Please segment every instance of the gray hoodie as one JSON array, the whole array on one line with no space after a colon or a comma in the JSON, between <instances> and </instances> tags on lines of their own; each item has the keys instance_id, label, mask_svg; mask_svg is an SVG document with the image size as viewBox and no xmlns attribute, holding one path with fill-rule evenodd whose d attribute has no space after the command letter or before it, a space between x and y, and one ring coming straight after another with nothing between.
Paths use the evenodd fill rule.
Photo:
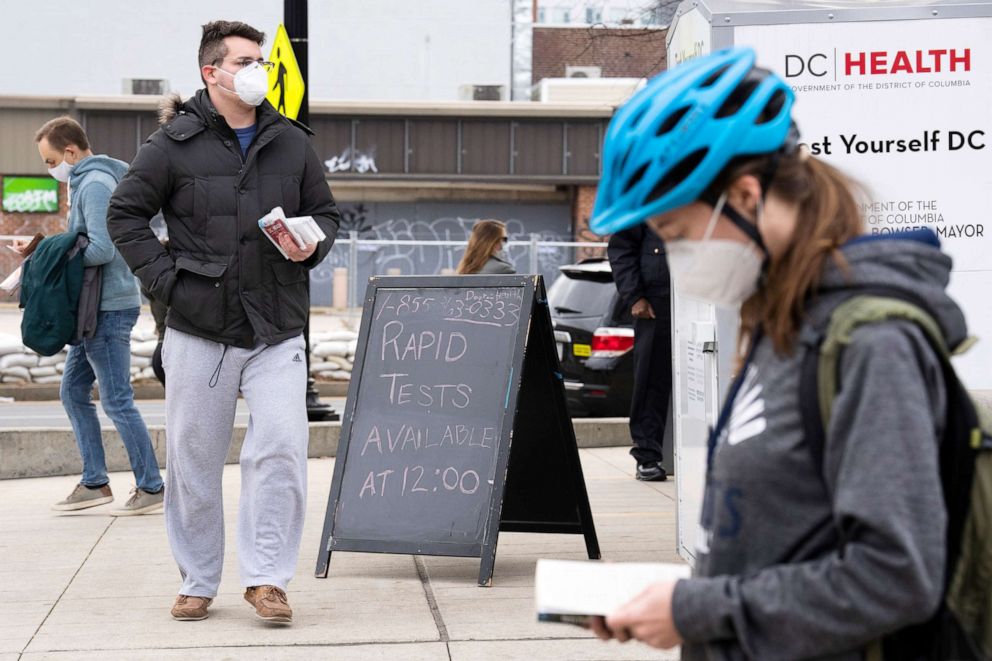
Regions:
<instances>
[{"instance_id":1,"label":"gray hoodie","mask_svg":"<svg viewBox=\"0 0 992 661\"><path fill-rule=\"evenodd\" d=\"M86 232L90 242L84 253L84 265L89 266L103 265L100 310L107 311L137 308L141 303L139 287L136 279L113 244L107 229L107 215L110 198L120 180L127 171L128 163L103 155L93 155L82 160L71 169L69 182L70 188L70 212L67 230L71 232Z\"/></svg>"},{"instance_id":2,"label":"gray hoodie","mask_svg":"<svg viewBox=\"0 0 992 661\"><path fill-rule=\"evenodd\" d=\"M942 595L946 524L936 452L946 405L940 365L921 330L908 322L890 321L858 328L839 362L839 390L828 426L821 473L804 442L798 392L802 350L790 356L777 356L767 339L760 341L745 369L729 421L716 440L708 473L695 575L677 584L673 598L674 622L685 640L682 659L862 659L865 645L891 631L925 620L934 612ZM904 289L923 299L953 347L967 335L963 314L945 292L952 261L926 240L861 238L844 247L853 283ZM837 268L829 267L808 314L813 320L827 315L850 281Z\"/></svg>"}]
</instances>

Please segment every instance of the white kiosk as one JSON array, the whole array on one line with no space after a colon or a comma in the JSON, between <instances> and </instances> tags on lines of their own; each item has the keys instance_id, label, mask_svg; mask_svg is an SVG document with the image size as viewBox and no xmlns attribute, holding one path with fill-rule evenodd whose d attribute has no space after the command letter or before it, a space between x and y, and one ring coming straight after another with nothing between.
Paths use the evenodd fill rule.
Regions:
<instances>
[{"instance_id":1,"label":"white kiosk","mask_svg":"<svg viewBox=\"0 0 992 661\"><path fill-rule=\"evenodd\" d=\"M687 0L681 4L668 33L668 65L737 44L755 48L759 64L777 71L792 86L797 100L794 110L804 141L813 153L839 167L866 186L868 199L862 207L868 233L881 234L923 226L934 228L955 263L950 292L966 312L971 333L983 340L956 364L964 382L972 390L992 390L992 306L988 301L992 277L992 191L992 2L825 1L817 2ZM717 309L672 291L673 318L675 471L678 478L678 553L693 562L706 461L706 428L714 423L731 376L736 330L736 311Z\"/></svg>"}]
</instances>

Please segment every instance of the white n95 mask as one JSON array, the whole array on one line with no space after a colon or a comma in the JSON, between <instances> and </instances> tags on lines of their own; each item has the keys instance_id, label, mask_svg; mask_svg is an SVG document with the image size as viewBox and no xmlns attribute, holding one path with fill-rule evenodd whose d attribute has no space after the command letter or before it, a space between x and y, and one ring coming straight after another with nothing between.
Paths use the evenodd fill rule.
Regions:
<instances>
[{"instance_id":1,"label":"white n95 mask","mask_svg":"<svg viewBox=\"0 0 992 661\"><path fill-rule=\"evenodd\" d=\"M244 102L249 105L256 106L260 105L265 98L268 90L268 72L255 61L239 70L236 74L231 74L225 70L217 68L234 77L234 92ZM222 88L228 91L233 91L226 88Z\"/></svg>"},{"instance_id":2,"label":"white n95 mask","mask_svg":"<svg viewBox=\"0 0 992 661\"><path fill-rule=\"evenodd\" d=\"M715 304L731 307L737 307L756 292L762 269L763 260L750 243L710 238L726 199L726 193L720 197L702 240L674 240L666 244L667 259L671 275L680 293Z\"/></svg>"}]
</instances>

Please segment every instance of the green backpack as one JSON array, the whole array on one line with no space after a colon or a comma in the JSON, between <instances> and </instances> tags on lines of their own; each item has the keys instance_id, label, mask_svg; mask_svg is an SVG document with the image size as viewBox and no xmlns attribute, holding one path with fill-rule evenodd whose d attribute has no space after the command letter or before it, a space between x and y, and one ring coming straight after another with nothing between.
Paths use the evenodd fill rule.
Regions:
<instances>
[{"instance_id":1,"label":"green backpack","mask_svg":"<svg viewBox=\"0 0 992 661\"><path fill-rule=\"evenodd\" d=\"M42 356L53 356L76 337L78 306L84 278L83 252L88 242L85 234L67 232L44 238L22 266L20 297L20 307L24 309L21 325L22 343Z\"/></svg>"},{"instance_id":2,"label":"green backpack","mask_svg":"<svg viewBox=\"0 0 992 661\"><path fill-rule=\"evenodd\" d=\"M948 347L938 323L904 291L877 289L856 292L837 306L819 328L807 326L801 341L805 347L800 384L800 401L805 436L818 465L822 466L826 426L838 388L838 368L842 351L850 341L854 330L862 325L897 319L915 323L924 333L940 361L947 394L946 422L939 453L942 486L948 515L945 597L931 620L895 632L869 646L867 659L992 659L992 433L988 413L975 403L957 376L949 357L969 349L973 341L964 341L960 347Z\"/></svg>"}]
</instances>

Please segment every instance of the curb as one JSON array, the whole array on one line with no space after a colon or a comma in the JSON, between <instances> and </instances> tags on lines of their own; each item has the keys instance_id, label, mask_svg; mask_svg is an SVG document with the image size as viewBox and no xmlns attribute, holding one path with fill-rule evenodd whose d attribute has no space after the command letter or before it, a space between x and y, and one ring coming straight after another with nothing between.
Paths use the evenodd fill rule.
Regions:
<instances>
[{"instance_id":1,"label":"curb","mask_svg":"<svg viewBox=\"0 0 992 661\"><path fill-rule=\"evenodd\" d=\"M52 429L0 430L0 480L79 474L83 470L73 431L67 428ZM627 418L601 418L597 419L572 419L579 448L623 446L630 444ZM341 421L310 423L308 458L334 457L337 452L341 429ZM116 428L103 428L103 435L107 467L111 472L132 470ZM166 436L164 426L153 426L149 428L154 450L160 466L165 464ZM236 425L226 463L238 463L247 425Z\"/></svg>"},{"instance_id":2,"label":"curb","mask_svg":"<svg viewBox=\"0 0 992 661\"><path fill-rule=\"evenodd\" d=\"M0 397L12 398L16 401L58 401L60 397L59 392L60 384L0 384ZM159 382L141 382L132 384L135 399L142 400L165 399L165 389ZM316 382L315 387L321 397L346 397L348 389L348 382L339 381L337 382ZM95 386L92 393L94 400L99 399L99 390Z\"/></svg>"}]
</instances>

